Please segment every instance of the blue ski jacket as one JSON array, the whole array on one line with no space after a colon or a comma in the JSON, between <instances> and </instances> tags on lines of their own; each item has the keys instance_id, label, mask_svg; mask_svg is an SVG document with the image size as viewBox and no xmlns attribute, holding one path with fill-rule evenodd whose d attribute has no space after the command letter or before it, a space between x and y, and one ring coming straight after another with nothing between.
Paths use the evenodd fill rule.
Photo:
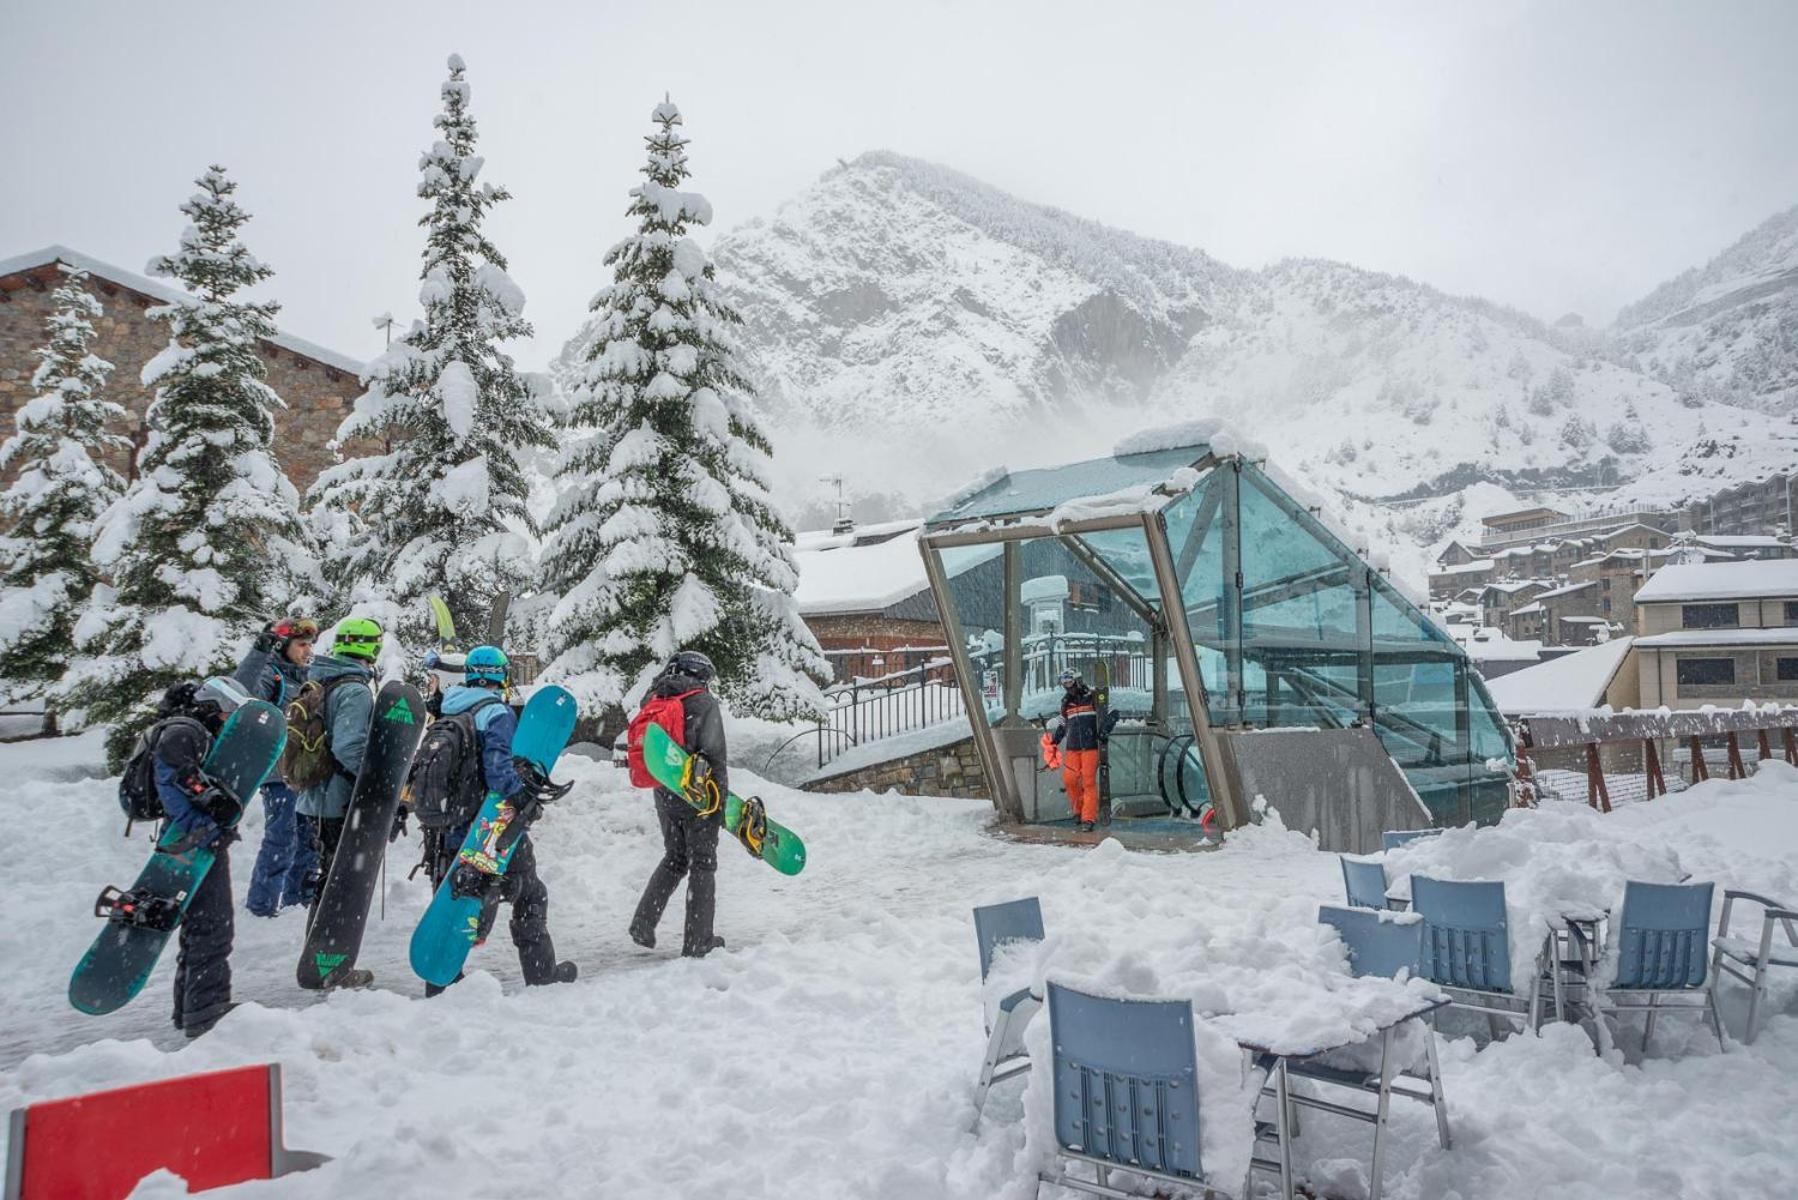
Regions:
<instances>
[{"instance_id":1,"label":"blue ski jacket","mask_svg":"<svg viewBox=\"0 0 1798 1200\"><path fill-rule=\"evenodd\" d=\"M305 670L287 659L284 653L272 650L259 650L251 648L232 675L253 698L262 699L282 709L298 692L305 681ZM284 780L278 763L264 781L264 786L283 784Z\"/></svg>"},{"instance_id":2,"label":"blue ski jacket","mask_svg":"<svg viewBox=\"0 0 1798 1200\"><path fill-rule=\"evenodd\" d=\"M324 784L300 793L295 810L313 818L340 819L346 814L355 779L361 768L373 716L372 668L356 660L329 655L316 655L311 664L307 680L321 683L347 676L357 681L332 689L326 701L325 712L329 751L341 770Z\"/></svg>"},{"instance_id":3,"label":"blue ski jacket","mask_svg":"<svg viewBox=\"0 0 1798 1200\"><path fill-rule=\"evenodd\" d=\"M508 799L525 786L513 764L512 743L517 727L517 716L493 689L464 685L451 686L444 695L441 712L446 717L474 710L473 718L481 749L483 776L488 790Z\"/></svg>"},{"instance_id":4,"label":"blue ski jacket","mask_svg":"<svg viewBox=\"0 0 1798 1200\"><path fill-rule=\"evenodd\" d=\"M198 835L198 845L209 846L216 842L221 831L217 821L193 805L194 792L191 785L200 778L206 756L211 749L212 737L197 721L183 718L170 718L174 723L165 727L154 747L153 775L158 795L172 825L184 836Z\"/></svg>"},{"instance_id":5,"label":"blue ski jacket","mask_svg":"<svg viewBox=\"0 0 1798 1200\"><path fill-rule=\"evenodd\" d=\"M1097 750L1102 738L1109 736L1120 716L1116 710L1108 710L1105 728L1100 729L1093 693L1083 682L1066 691L1061 706L1062 723L1052 735L1053 744L1061 745L1065 741L1065 749L1072 751Z\"/></svg>"}]
</instances>

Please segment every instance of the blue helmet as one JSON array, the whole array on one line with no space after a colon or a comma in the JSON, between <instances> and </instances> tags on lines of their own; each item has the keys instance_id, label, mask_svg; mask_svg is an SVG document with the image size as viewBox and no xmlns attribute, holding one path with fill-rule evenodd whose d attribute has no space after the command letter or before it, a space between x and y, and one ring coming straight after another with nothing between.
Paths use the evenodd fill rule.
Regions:
<instances>
[{"instance_id":1,"label":"blue helmet","mask_svg":"<svg viewBox=\"0 0 1798 1200\"><path fill-rule=\"evenodd\" d=\"M464 659L464 678L467 683L494 683L503 684L507 681L509 660L506 654L497 646L483 645L469 650Z\"/></svg>"}]
</instances>

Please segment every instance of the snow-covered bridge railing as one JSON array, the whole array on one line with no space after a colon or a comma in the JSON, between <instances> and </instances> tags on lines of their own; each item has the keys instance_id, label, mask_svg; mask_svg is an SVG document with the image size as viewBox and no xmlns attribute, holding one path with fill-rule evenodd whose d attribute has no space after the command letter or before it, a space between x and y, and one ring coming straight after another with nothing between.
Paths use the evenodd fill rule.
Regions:
<instances>
[{"instance_id":1,"label":"snow-covered bridge railing","mask_svg":"<svg viewBox=\"0 0 1798 1200\"><path fill-rule=\"evenodd\" d=\"M1798 706L1748 705L1738 709L1588 711L1525 716L1517 722L1518 801L1532 805L1539 796L1574 800L1579 776L1583 773L1587 803L1610 812L1615 785L1621 785L1621 798L1651 799L1669 792L1666 764L1675 766L1674 790L1712 777L1706 748L1719 752L1727 779L1743 778L1750 772L1742 748L1747 742L1756 762L1777 757L1798 766ZM1682 780L1678 771L1682 757L1688 774Z\"/></svg>"}]
</instances>

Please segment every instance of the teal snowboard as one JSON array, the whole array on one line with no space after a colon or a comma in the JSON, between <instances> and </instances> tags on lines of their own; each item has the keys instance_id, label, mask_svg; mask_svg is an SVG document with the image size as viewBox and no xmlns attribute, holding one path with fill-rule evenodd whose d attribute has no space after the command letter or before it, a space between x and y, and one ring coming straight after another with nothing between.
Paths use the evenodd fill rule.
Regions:
<instances>
[{"instance_id":1,"label":"teal snowboard","mask_svg":"<svg viewBox=\"0 0 1798 1200\"><path fill-rule=\"evenodd\" d=\"M732 793L724 797L722 802L723 828L738 840L751 855L767 863L782 874L796 875L803 870L806 860L805 846L797 835L767 817L759 799L745 800ZM645 729L643 741L643 760L651 775L665 788L678 795L703 813L714 801L693 784L687 768L691 758L660 725L650 722Z\"/></svg>"},{"instance_id":2,"label":"teal snowboard","mask_svg":"<svg viewBox=\"0 0 1798 1200\"><path fill-rule=\"evenodd\" d=\"M118 1010L138 994L147 983L163 949L174 934L194 894L217 857L212 849L180 847L181 835L170 825L161 831L154 852L130 889L104 888L94 911L108 922L73 971L68 990L70 1004L81 1012L98 1015ZM216 736L202 768L212 781L239 802L238 815L277 763L286 740L286 722L281 710L266 702L252 701L229 716Z\"/></svg>"},{"instance_id":3,"label":"teal snowboard","mask_svg":"<svg viewBox=\"0 0 1798 1200\"><path fill-rule=\"evenodd\" d=\"M428 983L446 987L460 975L467 956L480 937L485 891L464 895L455 890L456 866L467 863L489 878L503 876L519 837L525 832L512 804L490 791L463 843L457 859L436 890L431 903L414 932L410 945L410 962L414 972ZM539 687L526 704L519 719L512 746L513 757L527 760L547 779L574 729L577 707L571 694L558 686Z\"/></svg>"}]
</instances>

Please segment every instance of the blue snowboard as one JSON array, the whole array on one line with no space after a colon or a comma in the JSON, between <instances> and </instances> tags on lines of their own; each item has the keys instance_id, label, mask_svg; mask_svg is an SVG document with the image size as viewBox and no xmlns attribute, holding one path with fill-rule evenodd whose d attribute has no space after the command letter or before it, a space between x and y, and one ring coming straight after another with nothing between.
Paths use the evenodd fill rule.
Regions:
<instances>
[{"instance_id":1,"label":"blue snowboard","mask_svg":"<svg viewBox=\"0 0 1798 1200\"><path fill-rule=\"evenodd\" d=\"M454 865L438 887L410 942L410 963L416 975L437 986L447 986L459 976L469 953L479 937L484 901L480 895L458 896L453 892ZM577 713L573 696L561 687L540 687L524 706L512 745L513 756L531 762L547 778L573 731ZM490 791L463 843L456 862L471 864L486 875L503 876L521 831L506 836L516 815L513 806Z\"/></svg>"},{"instance_id":2,"label":"blue snowboard","mask_svg":"<svg viewBox=\"0 0 1798 1200\"><path fill-rule=\"evenodd\" d=\"M148 981L163 949L174 935L194 894L216 859L213 849L181 846L181 835L171 826L162 830L152 855L128 892L107 887L96 904L96 914L109 919L73 972L67 992L71 1005L81 1012L97 1015L115 1011L136 996ZM286 738L286 720L280 709L261 701L251 701L229 716L213 741L202 769L219 787L242 803L253 796L280 757Z\"/></svg>"}]
</instances>

